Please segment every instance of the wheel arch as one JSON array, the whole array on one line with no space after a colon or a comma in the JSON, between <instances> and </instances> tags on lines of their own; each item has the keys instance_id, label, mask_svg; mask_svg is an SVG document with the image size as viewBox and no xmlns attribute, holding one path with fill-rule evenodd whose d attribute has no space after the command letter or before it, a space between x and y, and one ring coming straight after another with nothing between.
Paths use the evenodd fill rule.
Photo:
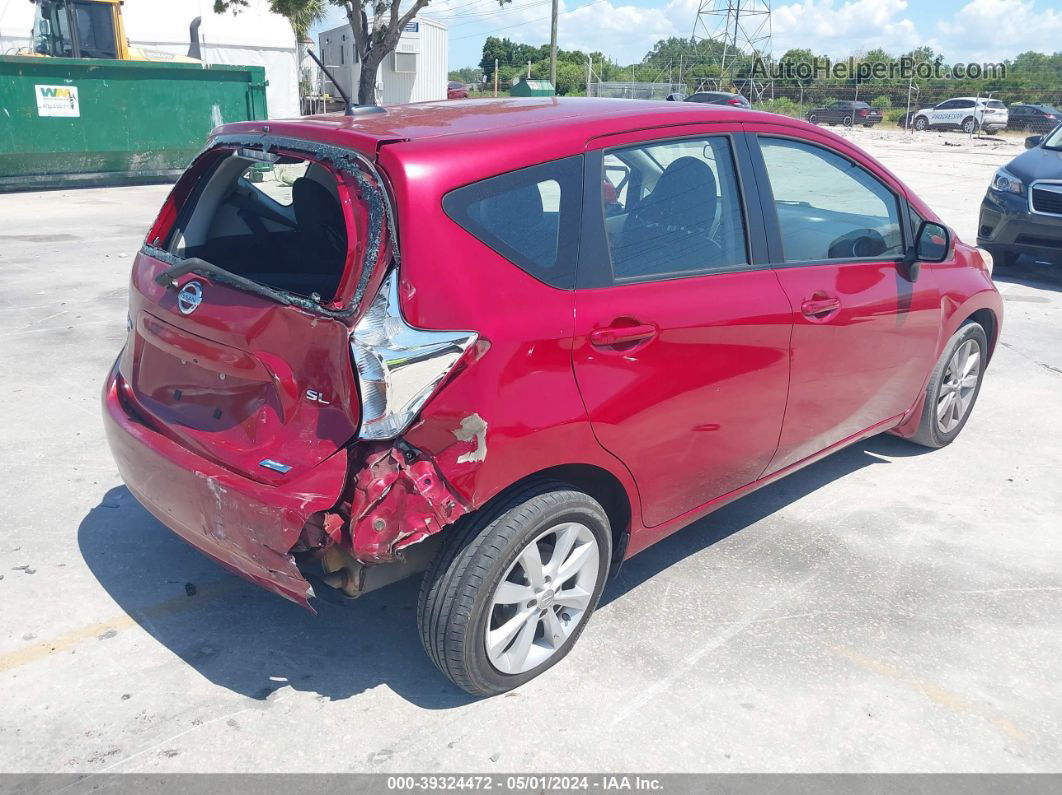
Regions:
<instances>
[{"instance_id":1,"label":"wheel arch","mask_svg":"<svg viewBox=\"0 0 1062 795\"><path fill-rule=\"evenodd\" d=\"M548 467L525 475L492 497L476 510L481 511L534 483L549 481L563 482L589 495L602 505L609 519L612 541L611 573L615 573L626 554L635 507L631 496L622 482L615 474L598 465L583 463L571 463Z\"/></svg>"},{"instance_id":2,"label":"wheel arch","mask_svg":"<svg viewBox=\"0 0 1062 795\"><path fill-rule=\"evenodd\" d=\"M989 345L987 360L990 361L994 353L998 337L999 329L999 321L997 317L990 308L985 307L976 310L971 313L958 324L960 326L971 320L980 324L985 330Z\"/></svg>"}]
</instances>

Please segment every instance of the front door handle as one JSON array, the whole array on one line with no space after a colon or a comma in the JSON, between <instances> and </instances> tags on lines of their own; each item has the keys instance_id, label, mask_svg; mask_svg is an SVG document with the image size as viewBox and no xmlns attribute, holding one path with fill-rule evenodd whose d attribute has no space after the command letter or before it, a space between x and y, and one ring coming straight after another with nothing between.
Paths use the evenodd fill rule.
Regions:
<instances>
[{"instance_id":1,"label":"front door handle","mask_svg":"<svg viewBox=\"0 0 1062 795\"><path fill-rule=\"evenodd\" d=\"M657 327L651 324L639 324L631 326L615 326L594 330L590 335L590 343L597 347L612 348L618 346L630 346L635 343L639 343L652 338L657 334Z\"/></svg>"},{"instance_id":2,"label":"front door handle","mask_svg":"<svg viewBox=\"0 0 1062 795\"><path fill-rule=\"evenodd\" d=\"M831 314L839 310L841 305L840 299L833 297L816 297L804 301L801 307L802 313L809 318L821 318L826 315Z\"/></svg>"}]
</instances>

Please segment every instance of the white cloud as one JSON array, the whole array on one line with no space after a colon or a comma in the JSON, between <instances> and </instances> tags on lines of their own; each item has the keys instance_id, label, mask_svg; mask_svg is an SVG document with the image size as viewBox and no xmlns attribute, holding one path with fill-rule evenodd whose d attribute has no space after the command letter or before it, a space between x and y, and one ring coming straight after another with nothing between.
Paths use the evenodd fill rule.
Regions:
<instances>
[{"instance_id":1,"label":"white cloud","mask_svg":"<svg viewBox=\"0 0 1062 795\"><path fill-rule=\"evenodd\" d=\"M1037 10L1033 0L973 0L955 14L952 19L939 21L936 25L937 39L947 61L998 61L1029 50L1051 53L1058 51L1062 42L1062 12L1051 9Z\"/></svg>"},{"instance_id":2,"label":"white cloud","mask_svg":"<svg viewBox=\"0 0 1062 795\"><path fill-rule=\"evenodd\" d=\"M790 48L808 48L831 57L845 57L854 53L879 48L896 54L907 51L924 43L913 22L903 15L909 4L904 0L855 0L851 2L835 3L831 0L804 0L804 2L776 7L772 16L773 32L773 54L780 55Z\"/></svg>"}]
</instances>

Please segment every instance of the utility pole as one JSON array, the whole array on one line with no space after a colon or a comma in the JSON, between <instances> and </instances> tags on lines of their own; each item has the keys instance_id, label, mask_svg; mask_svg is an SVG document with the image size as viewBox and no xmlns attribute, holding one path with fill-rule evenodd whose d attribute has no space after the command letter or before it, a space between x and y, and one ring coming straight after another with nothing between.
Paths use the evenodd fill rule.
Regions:
<instances>
[{"instance_id":1,"label":"utility pole","mask_svg":"<svg viewBox=\"0 0 1062 795\"><path fill-rule=\"evenodd\" d=\"M494 89L493 93L494 97L498 97L498 70L499 62L496 57L494 64Z\"/></svg>"},{"instance_id":2,"label":"utility pole","mask_svg":"<svg viewBox=\"0 0 1062 795\"><path fill-rule=\"evenodd\" d=\"M550 58L550 81L555 90L556 89L557 79L557 48L558 26L558 10L559 0L552 0Z\"/></svg>"},{"instance_id":3,"label":"utility pole","mask_svg":"<svg viewBox=\"0 0 1062 795\"><path fill-rule=\"evenodd\" d=\"M593 63L592 58L589 57L587 67L587 81L586 96L591 98L591 88L593 69Z\"/></svg>"}]
</instances>

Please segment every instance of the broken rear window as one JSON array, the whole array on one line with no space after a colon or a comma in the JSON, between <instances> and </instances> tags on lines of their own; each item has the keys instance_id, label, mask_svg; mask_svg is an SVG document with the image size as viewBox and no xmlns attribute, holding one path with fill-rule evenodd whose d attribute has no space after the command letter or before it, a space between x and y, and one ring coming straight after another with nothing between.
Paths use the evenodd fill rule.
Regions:
<instances>
[{"instance_id":1,"label":"broken rear window","mask_svg":"<svg viewBox=\"0 0 1062 795\"><path fill-rule=\"evenodd\" d=\"M340 186L334 173L323 164L291 155L282 155L274 163L248 158L235 151L220 160L182 208L175 227L164 246L168 253L182 259L201 259L239 276L272 288L328 302L333 299L342 278L348 252L348 228L340 196Z\"/></svg>"}]
</instances>

